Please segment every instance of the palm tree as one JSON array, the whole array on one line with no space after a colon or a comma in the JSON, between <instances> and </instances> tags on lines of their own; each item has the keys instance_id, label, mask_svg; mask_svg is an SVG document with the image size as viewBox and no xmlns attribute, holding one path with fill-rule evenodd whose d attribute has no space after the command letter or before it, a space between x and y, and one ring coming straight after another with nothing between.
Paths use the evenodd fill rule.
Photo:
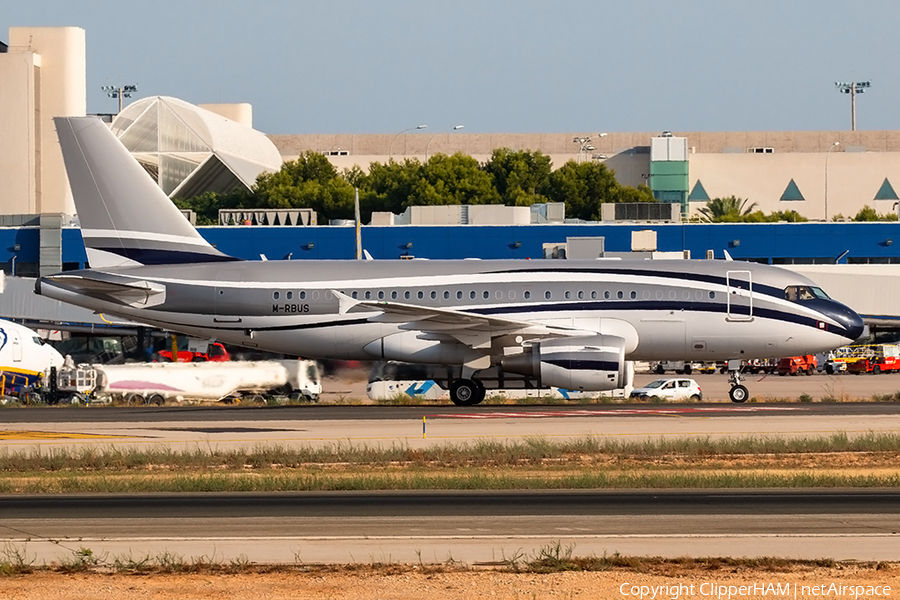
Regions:
<instances>
[{"instance_id":1,"label":"palm tree","mask_svg":"<svg viewBox=\"0 0 900 600\"><path fill-rule=\"evenodd\" d=\"M727 197L719 197L709 200L705 207L699 209L703 221L708 222L739 221L744 217L752 213L757 205L755 202L746 207L747 199L738 198L734 196Z\"/></svg>"}]
</instances>

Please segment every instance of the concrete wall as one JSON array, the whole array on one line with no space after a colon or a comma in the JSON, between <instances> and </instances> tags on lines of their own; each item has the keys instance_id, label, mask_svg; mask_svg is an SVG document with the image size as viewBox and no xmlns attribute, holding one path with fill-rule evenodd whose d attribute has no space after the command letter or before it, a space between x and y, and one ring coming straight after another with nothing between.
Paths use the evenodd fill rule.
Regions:
<instances>
[{"instance_id":1,"label":"concrete wall","mask_svg":"<svg viewBox=\"0 0 900 600\"><path fill-rule=\"evenodd\" d=\"M6 103L0 119L0 138L16 140L16 168L0 162L0 178L11 190L9 204L3 203L6 214L25 213L62 213L73 216L75 211L53 122L53 117L85 115L86 109L86 57L85 30L75 27L13 27L9 29L10 51L0 58L0 82L0 93L11 96L15 110L8 109ZM22 208L14 211L7 206L14 206ZM28 164L22 169L25 160Z\"/></svg>"},{"instance_id":2,"label":"concrete wall","mask_svg":"<svg viewBox=\"0 0 900 600\"><path fill-rule=\"evenodd\" d=\"M38 126L38 109L35 92L40 75L41 56L33 52L26 52L19 48L11 48L10 52L0 54L0 136L3 150L0 154L0 180L3 184L0 194L0 203L5 214L36 214L38 210L39 185L38 170L38 153L40 134Z\"/></svg>"}]
</instances>

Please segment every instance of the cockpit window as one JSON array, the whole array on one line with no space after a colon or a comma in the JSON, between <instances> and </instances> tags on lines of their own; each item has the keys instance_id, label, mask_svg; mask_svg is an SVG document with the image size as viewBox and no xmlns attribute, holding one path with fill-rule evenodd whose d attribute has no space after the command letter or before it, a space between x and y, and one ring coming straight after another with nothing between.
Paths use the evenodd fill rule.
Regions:
<instances>
[{"instance_id":1,"label":"cockpit window","mask_svg":"<svg viewBox=\"0 0 900 600\"><path fill-rule=\"evenodd\" d=\"M829 297L821 288L813 286L789 286L785 288L785 299L794 302L816 299L829 299Z\"/></svg>"}]
</instances>

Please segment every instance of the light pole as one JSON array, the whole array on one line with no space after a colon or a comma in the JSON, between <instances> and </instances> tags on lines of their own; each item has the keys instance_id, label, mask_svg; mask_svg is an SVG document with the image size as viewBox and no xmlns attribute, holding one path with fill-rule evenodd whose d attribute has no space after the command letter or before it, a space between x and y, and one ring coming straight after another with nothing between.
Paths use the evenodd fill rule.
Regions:
<instances>
[{"instance_id":1,"label":"light pole","mask_svg":"<svg viewBox=\"0 0 900 600\"><path fill-rule=\"evenodd\" d=\"M577 136L573 138L573 142L579 144L579 149L576 162L580 163L583 162L583 157L586 152L592 151L595 149L594 146L590 145L591 137L589 136L579 137L581 136Z\"/></svg>"},{"instance_id":2,"label":"light pole","mask_svg":"<svg viewBox=\"0 0 900 600\"><path fill-rule=\"evenodd\" d=\"M432 135L426 145L425 154L425 160L427 163L428 157L428 148L431 142L434 138L440 132L436 132L436 133ZM456 125L449 131L456 131L464 128L464 125Z\"/></svg>"},{"instance_id":3,"label":"light pole","mask_svg":"<svg viewBox=\"0 0 900 600\"><path fill-rule=\"evenodd\" d=\"M868 81L856 82L835 82L836 87L840 93L850 94L851 100L851 130L856 131L856 93L862 94L867 89L871 87L871 81L867 80Z\"/></svg>"},{"instance_id":4,"label":"light pole","mask_svg":"<svg viewBox=\"0 0 900 600\"><path fill-rule=\"evenodd\" d=\"M396 134L392 140L389 146L389 161L392 155L392 146L397 137L402 134L409 131L427 129L427 124L422 124L414 127L408 128L401 131Z\"/></svg>"},{"instance_id":5,"label":"light pole","mask_svg":"<svg viewBox=\"0 0 900 600\"><path fill-rule=\"evenodd\" d=\"M127 85L125 86L101 86L103 91L107 92L108 97L115 99L118 99L118 112L121 113L123 106L123 98L131 98L131 94L137 92L137 85Z\"/></svg>"},{"instance_id":6,"label":"light pole","mask_svg":"<svg viewBox=\"0 0 900 600\"><path fill-rule=\"evenodd\" d=\"M828 222L828 159L830 155L831 151L838 147L840 142L835 140L826 153L825 165L824 180L824 203L825 221Z\"/></svg>"}]
</instances>

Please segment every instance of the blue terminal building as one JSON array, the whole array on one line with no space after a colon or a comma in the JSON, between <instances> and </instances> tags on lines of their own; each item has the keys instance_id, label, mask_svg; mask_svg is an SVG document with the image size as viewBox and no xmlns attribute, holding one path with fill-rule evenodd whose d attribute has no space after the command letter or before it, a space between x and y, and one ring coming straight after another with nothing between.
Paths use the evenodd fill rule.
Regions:
<instances>
[{"instance_id":1,"label":"blue terminal building","mask_svg":"<svg viewBox=\"0 0 900 600\"><path fill-rule=\"evenodd\" d=\"M710 250L715 258L723 258L725 250L733 259L776 264L900 264L900 224L893 222L849 223L697 224L691 223L491 225L433 225L365 226L361 228L362 246L374 259L540 259L548 255L547 247L566 243L568 238L603 238L602 246L607 256L631 252L633 233L655 231L657 252L688 253L695 259L706 258ZM258 260L263 256L270 260L353 259L356 251L355 228L350 226L211 226L198 228L201 234L221 251L241 259ZM5 272L22 276L37 276L42 249L39 226L0 228L0 262ZM61 240L63 270L77 269L86 267L86 256L78 227L63 227Z\"/></svg>"}]
</instances>

